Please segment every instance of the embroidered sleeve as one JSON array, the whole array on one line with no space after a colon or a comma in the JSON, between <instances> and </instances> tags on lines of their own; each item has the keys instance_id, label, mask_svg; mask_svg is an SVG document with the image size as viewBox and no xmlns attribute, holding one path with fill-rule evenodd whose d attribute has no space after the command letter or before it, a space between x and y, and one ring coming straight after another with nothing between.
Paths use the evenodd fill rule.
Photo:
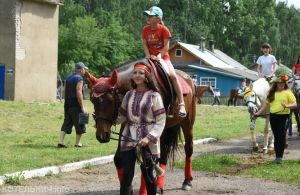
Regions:
<instances>
[{"instance_id":1,"label":"embroidered sleeve","mask_svg":"<svg viewBox=\"0 0 300 195\"><path fill-rule=\"evenodd\" d=\"M151 142L156 143L159 139L162 133L165 126L166 119L166 115L162 99L160 95L161 94L155 93L153 96L153 104L152 108L153 114L155 118L155 123L153 127L147 136Z\"/></svg>"}]
</instances>

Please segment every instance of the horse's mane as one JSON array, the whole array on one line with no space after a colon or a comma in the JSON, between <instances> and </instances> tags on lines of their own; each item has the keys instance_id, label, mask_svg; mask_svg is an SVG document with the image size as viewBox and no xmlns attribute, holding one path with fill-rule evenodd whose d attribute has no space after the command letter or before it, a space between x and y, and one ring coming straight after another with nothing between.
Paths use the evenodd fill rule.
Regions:
<instances>
[{"instance_id":1,"label":"horse's mane","mask_svg":"<svg viewBox=\"0 0 300 195\"><path fill-rule=\"evenodd\" d=\"M254 82L253 83L253 87L252 89L257 95L261 100L265 100L267 96L267 95L269 92L270 86L268 81L264 78L260 78Z\"/></svg>"}]
</instances>

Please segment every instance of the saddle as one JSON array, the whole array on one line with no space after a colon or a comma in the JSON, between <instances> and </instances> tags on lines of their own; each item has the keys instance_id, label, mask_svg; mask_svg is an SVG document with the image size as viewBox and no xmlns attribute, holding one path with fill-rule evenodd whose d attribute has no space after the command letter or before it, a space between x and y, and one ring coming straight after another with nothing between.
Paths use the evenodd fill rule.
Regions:
<instances>
[{"instance_id":1,"label":"saddle","mask_svg":"<svg viewBox=\"0 0 300 195\"><path fill-rule=\"evenodd\" d=\"M167 73L163 68L159 62L155 60L151 60L149 59L148 61L154 73L155 79L156 79L158 84L161 88L165 98L163 98L164 107L167 108L168 108L173 105L174 105L176 98L176 94L174 88L170 79Z\"/></svg>"}]
</instances>

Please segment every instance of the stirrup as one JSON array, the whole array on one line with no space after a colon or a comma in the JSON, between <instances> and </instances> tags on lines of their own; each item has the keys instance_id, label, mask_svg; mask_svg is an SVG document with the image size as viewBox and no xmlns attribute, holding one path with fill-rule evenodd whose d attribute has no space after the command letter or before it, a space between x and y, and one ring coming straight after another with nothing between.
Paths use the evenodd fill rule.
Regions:
<instances>
[{"instance_id":1,"label":"stirrup","mask_svg":"<svg viewBox=\"0 0 300 195\"><path fill-rule=\"evenodd\" d=\"M186 104L182 103L177 104L179 105L179 117L183 117L182 118L186 117L187 114L185 109L185 105Z\"/></svg>"}]
</instances>

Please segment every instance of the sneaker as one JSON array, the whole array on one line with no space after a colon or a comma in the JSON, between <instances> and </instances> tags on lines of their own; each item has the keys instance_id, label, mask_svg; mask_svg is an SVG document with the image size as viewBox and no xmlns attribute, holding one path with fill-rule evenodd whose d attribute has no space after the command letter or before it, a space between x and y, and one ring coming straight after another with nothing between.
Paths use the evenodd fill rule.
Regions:
<instances>
[{"instance_id":1,"label":"sneaker","mask_svg":"<svg viewBox=\"0 0 300 195\"><path fill-rule=\"evenodd\" d=\"M282 158L276 158L274 161L274 163L278 164L282 164L283 162Z\"/></svg>"},{"instance_id":2,"label":"sneaker","mask_svg":"<svg viewBox=\"0 0 300 195\"><path fill-rule=\"evenodd\" d=\"M187 114L185 109L185 105L183 104L179 104L180 109L179 110L179 117L183 117L182 118L186 117Z\"/></svg>"},{"instance_id":3,"label":"sneaker","mask_svg":"<svg viewBox=\"0 0 300 195\"><path fill-rule=\"evenodd\" d=\"M80 143L79 144L75 144L74 147L79 147L80 148L84 146Z\"/></svg>"},{"instance_id":4,"label":"sneaker","mask_svg":"<svg viewBox=\"0 0 300 195\"><path fill-rule=\"evenodd\" d=\"M63 144L59 143L58 142L57 148L67 148L67 146Z\"/></svg>"}]
</instances>

